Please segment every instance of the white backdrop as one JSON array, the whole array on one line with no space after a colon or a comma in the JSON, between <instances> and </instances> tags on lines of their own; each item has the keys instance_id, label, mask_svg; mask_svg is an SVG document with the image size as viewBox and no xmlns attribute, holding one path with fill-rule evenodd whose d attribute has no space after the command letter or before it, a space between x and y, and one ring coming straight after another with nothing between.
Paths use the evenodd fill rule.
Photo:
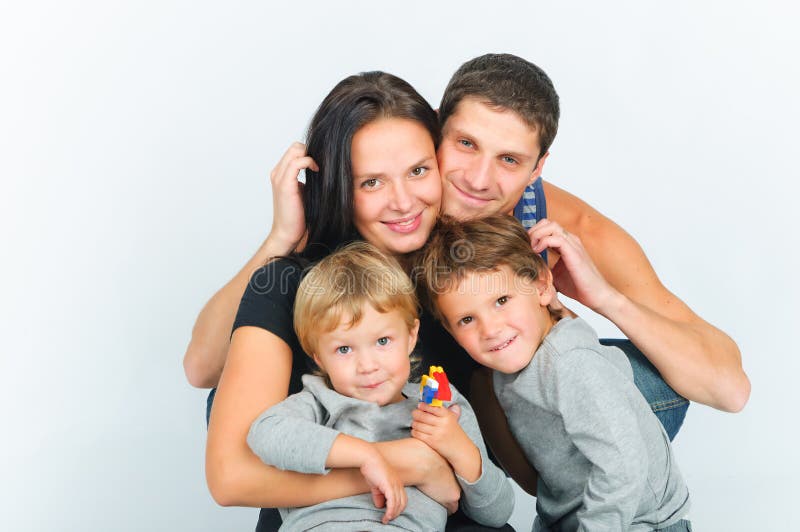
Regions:
<instances>
[{"instance_id":1,"label":"white backdrop","mask_svg":"<svg viewBox=\"0 0 800 532\"><path fill-rule=\"evenodd\" d=\"M301 139L308 120L327 91L342 77L362 70L385 69L409 80L435 106L451 73L466 59L492 50L518 53L545 68L561 95L563 117L544 177L587 200L631 232L643 246L665 284L739 343L754 390L746 410L734 416L693 404L675 448L694 500L691 516L698 530L785 530L798 493L797 413L788 401L800 367L792 332L798 317L798 216L794 198L800 176L795 163L800 89L800 9L792 2L561 2L406 2L338 2L273 6L266 2L0 2L0 233L2 240L0 315L3 430L0 439L0 530L248 530L254 527L256 510L218 508L208 494L203 474L205 393L187 385L180 365L193 322L203 303L244 263L265 235L272 216L267 174L291 141ZM512 524L527 531L534 512L532 499L520 495ZM591 321L604 335L614 329L598 318Z\"/></svg>"}]
</instances>

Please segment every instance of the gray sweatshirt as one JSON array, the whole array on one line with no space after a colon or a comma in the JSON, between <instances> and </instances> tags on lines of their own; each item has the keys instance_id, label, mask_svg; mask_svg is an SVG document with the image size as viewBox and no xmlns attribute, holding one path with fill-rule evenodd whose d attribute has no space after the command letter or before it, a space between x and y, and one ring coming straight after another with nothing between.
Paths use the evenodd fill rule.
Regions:
<instances>
[{"instance_id":1,"label":"gray sweatshirt","mask_svg":"<svg viewBox=\"0 0 800 532\"><path fill-rule=\"evenodd\" d=\"M306 374L302 379L305 388L264 412L252 425L247 440L253 452L266 463L282 469L305 473L326 474L325 464L333 442L340 432L372 442L410 438L411 412L417 408L419 384L409 383L402 390L407 400L383 406L344 396L329 388L321 377ZM342 498L307 507L280 509L283 523L281 530L349 531L356 530L402 530L425 531L444 530L447 517L445 508L414 487L406 487L408 502L403 513L387 525L380 523L385 510L375 508L369 493ZM453 393L451 403L461 406L460 425L479 449L482 461L481 476L472 484L457 476L462 489L461 507L467 515L479 523L496 527L504 525L513 512L514 496L509 480L488 458L474 413L467 401L451 386Z\"/></svg>"},{"instance_id":2,"label":"gray sweatshirt","mask_svg":"<svg viewBox=\"0 0 800 532\"><path fill-rule=\"evenodd\" d=\"M539 474L535 530L569 531L580 530L644 531L667 527L685 516L689 508L689 493L676 464L667 435L634 383L630 364L621 350L600 345L596 334L583 320L566 318L559 321L545 338L527 367L516 374L493 373L495 392L507 416L512 432Z\"/></svg>"}]
</instances>

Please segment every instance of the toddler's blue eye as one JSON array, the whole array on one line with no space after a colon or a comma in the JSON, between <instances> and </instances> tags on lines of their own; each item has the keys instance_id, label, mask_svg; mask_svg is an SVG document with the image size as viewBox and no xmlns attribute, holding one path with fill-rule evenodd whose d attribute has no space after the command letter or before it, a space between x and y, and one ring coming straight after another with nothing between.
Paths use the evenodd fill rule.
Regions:
<instances>
[{"instance_id":1,"label":"toddler's blue eye","mask_svg":"<svg viewBox=\"0 0 800 532\"><path fill-rule=\"evenodd\" d=\"M389 339L388 337L382 337L377 340L377 344L381 346L384 346L388 344L390 340Z\"/></svg>"},{"instance_id":2,"label":"toddler's blue eye","mask_svg":"<svg viewBox=\"0 0 800 532\"><path fill-rule=\"evenodd\" d=\"M342 354L348 354L352 350L350 346L341 346L337 348L337 353Z\"/></svg>"}]
</instances>

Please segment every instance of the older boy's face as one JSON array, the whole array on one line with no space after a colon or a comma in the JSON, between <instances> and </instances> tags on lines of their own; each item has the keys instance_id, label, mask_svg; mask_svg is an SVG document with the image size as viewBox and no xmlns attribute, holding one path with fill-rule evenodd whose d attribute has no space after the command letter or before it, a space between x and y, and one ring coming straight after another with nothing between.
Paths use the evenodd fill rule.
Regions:
<instances>
[{"instance_id":1,"label":"older boy's face","mask_svg":"<svg viewBox=\"0 0 800 532\"><path fill-rule=\"evenodd\" d=\"M508 266L501 266L497 271L468 273L456 288L437 297L436 304L445 321L446 327L460 345L480 364L504 373L515 373L526 367L553 324L547 306L553 297L549 282L545 280L533 281L516 276Z\"/></svg>"},{"instance_id":2,"label":"older boy's face","mask_svg":"<svg viewBox=\"0 0 800 532\"><path fill-rule=\"evenodd\" d=\"M540 156L538 131L534 130L515 113L509 110L494 109L474 98L464 98L444 125L442 141L437 153L439 168L443 183L443 212L460 219L483 217L498 213L511 213L527 185L533 182L541 173L547 154Z\"/></svg>"}]
</instances>

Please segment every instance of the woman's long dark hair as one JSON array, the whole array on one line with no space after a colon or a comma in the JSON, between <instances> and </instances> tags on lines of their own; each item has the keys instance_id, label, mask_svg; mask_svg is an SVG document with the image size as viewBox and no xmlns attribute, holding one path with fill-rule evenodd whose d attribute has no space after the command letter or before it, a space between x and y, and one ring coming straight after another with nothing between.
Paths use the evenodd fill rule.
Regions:
<instances>
[{"instance_id":1,"label":"woman's long dark hair","mask_svg":"<svg viewBox=\"0 0 800 532\"><path fill-rule=\"evenodd\" d=\"M422 96L405 81L391 74L375 71L351 76L341 81L325 98L314 115L307 133L307 153L318 164L319 172L306 170L306 184L303 191L303 200L308 236L303 258L314 261L327 255L341 245L360 238L354 226L354 189L351 160L351 146L354 135L359 129L373 121L383 118L401 118L416 121L428 130L437 148L440 140L440 126L435 112Z\"/></svg>"}]
</instances>

